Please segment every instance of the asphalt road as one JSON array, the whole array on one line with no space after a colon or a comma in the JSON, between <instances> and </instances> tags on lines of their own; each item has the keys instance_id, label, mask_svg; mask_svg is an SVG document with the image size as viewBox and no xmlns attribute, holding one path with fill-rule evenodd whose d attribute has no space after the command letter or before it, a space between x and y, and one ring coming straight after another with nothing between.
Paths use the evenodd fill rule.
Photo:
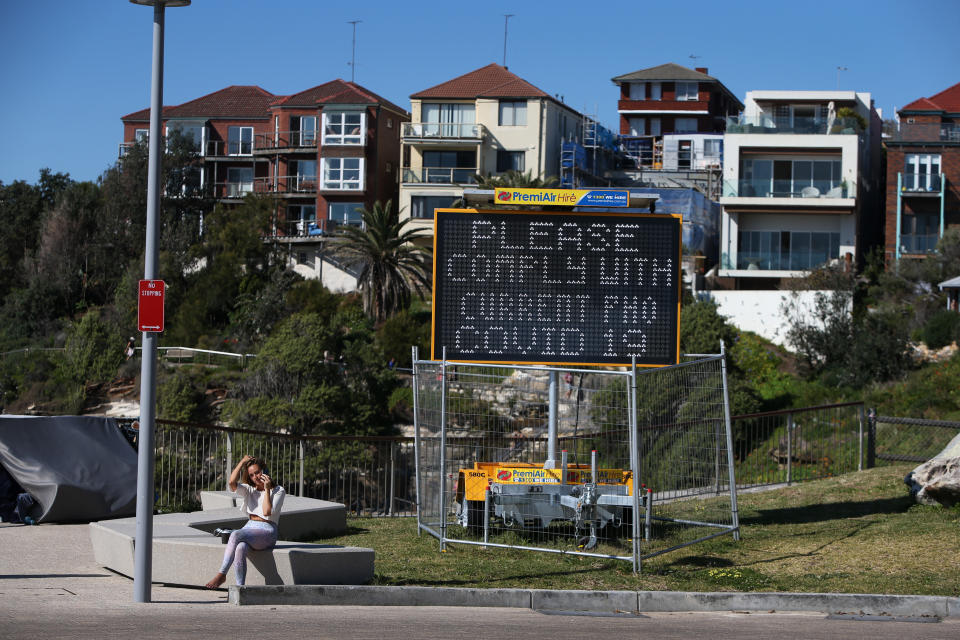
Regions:
<instances>
[{"instance_id":1,"label":"asphalt road","mask_svg":"<svg viewBox=\"0 0 960 640\"><path fill-rule=\"evenodd\" d=\"M623 614L577 614L501 608L307 606L234 606L227 603L225 592L154 585L151 603L133 603L133 581L95 565L85 525L43 525L34 527L0 524L0 638L126 638L224 637L309 639L346 638L389 640L404 638L431 640L480 635L489 639L630 638L775 638L782 640L793 638L952 639L960 638L960 619L953 618L938 622L860 621L828 618L821 613L776 613L750 612Z\"/></svg>"}]
</instances>

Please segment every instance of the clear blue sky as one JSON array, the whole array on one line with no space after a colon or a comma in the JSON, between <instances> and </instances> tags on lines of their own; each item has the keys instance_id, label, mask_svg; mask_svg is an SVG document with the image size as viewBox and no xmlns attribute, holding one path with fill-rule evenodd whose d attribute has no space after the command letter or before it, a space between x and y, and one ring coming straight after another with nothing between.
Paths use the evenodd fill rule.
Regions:
<instances>
[{"instance_id":1,"label":"clear blue sky","mask_svg":"<svg viewBox=\"0 0 960 640\"><path fill-rule=\"evenodd\" d=\"M358 20L356 81L409 110L408 95L503 58L504 14L510 13L507 64L518 75L615 129L617 92L611 77L668 62L705 67L738 97L753 89L830 90L839 83L841 89L870 92L886 117L913 99L930 96L960 81L960 0L926 0L920 4L886 0L789 3L776 1L576 2L388 2L337 3L318 0L194 0L190 7L167 9L164 105L178 104L233 84L256 84L276 94L293 93L339 77L350 80L351 20ZM120 116L149 106L152 10L123 0L0 0L0 182L36 181L42 166L70 174L76 180L94 180L115 161L122 134Z\"/></svg>"}]
</instances>

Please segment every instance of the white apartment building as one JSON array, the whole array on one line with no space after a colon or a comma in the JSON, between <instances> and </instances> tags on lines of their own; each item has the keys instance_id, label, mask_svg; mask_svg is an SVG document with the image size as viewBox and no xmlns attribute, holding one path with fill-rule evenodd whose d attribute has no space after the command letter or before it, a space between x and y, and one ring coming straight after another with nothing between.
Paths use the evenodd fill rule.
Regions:
<instances>
[{"instance_id":1,"label":"white apartment building","mask_svg":"<svg viewBox=\"0 0 960 640\"><path fill-rule=\"evenodd\" d=\"M401 218L412 218L418 226L432 228L434 208L450 206L462 196L464 188L475 184L477 175L494 175L514 170L541 178L560 177L561 143L565 140L578 141L583 131L584 116L500 65L491 64L441 84L411 95L411 122L404 123L402 131L402 165L399 200Z\"/></svg>"}]
</instances>

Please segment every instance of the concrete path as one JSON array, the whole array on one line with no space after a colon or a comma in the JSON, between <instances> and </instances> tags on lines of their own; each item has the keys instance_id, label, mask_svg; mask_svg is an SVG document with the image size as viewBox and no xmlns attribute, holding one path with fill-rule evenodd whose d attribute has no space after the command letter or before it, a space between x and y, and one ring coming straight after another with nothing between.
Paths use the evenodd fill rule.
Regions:
<instances>
[{"instance_id":1,"label":"concrete path","mask_svg":"<svg viewBox=\"0 0 960 640\"><path fill-rule=\"evenodd\" d=\"M0 524L0 638L90 638L105 639L193 637L223 637L228 634L252 635L258 638L361 638L412 637L421 640L462 637L465 629L483 630L484 636L538 638L617 636L629 637L688 638L814 638L869 637L873 640L913 638L960 638L960 618L948 618L938 622L857 621L852 618L831 619L821 613L776 613L735 611L690 613L597 613L519 608L358 606L230 605L225 592L153 585L153 603L133 603L133 581L97 566L94 560L86 524L30 526Z\"/></svg>"}]
</instances>

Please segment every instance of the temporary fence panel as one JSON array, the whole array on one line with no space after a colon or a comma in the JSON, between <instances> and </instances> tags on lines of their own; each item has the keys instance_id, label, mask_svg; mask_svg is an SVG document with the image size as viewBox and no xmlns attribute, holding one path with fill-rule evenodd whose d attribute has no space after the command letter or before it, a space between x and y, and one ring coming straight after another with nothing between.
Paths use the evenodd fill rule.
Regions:
<instances>
[{"instance_id":1,"label":"temporary fence panel","mask_svg":"<svg viewBox=\"0 0 960 640\"><path fill-rule=\"evenodd\" d=\"M446 543L476 544L632 560L636 567L641 559L736 529L730 480L722 359L715 357L658 369L606 371L525 366L494 366L415 360L414 382L420 527Z\"/></svg>"},{"instance_id":2,"label":"temporary fence panel","mask_svg":"<svg viewBox=\"0 0 960 640\"><path fill-rule=\"evenodd\" d=\"M877 416L872 410L869 419L871 434L870 442L874 447L872 457L881 464L894 464L902 462L911 462L922 463L937 455L960 431L960 422L952 421L884 416Z\"/></svg>"}]
</instances>

